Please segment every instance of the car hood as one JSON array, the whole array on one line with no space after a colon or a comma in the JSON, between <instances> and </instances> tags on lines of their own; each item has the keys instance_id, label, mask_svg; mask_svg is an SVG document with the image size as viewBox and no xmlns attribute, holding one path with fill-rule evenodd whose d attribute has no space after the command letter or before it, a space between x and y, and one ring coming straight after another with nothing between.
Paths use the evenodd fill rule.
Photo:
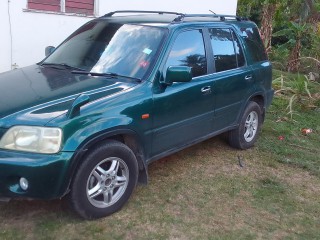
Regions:
<instances>
[{"instance_id":1,"label":"car hood","mask_svg":"<svg viewBox=\"0 0 320 240\"><path fill-rule=\"evenodd\" d=\"M95 77L86 75L72 74L70 69L57 69L47 66L43 67L37 65L33 65L28 67L18 69L0 74L0 127L10 124L20 124L31 119L38 121L38 124L50 121L53 118L65 113L71 106L74 100L81 94L89 95L91 101L103 97L114 94L132 87L136 85L133 80L128 81L124 79L119 79L104 77Z\"/></svg>"}]
</instances>

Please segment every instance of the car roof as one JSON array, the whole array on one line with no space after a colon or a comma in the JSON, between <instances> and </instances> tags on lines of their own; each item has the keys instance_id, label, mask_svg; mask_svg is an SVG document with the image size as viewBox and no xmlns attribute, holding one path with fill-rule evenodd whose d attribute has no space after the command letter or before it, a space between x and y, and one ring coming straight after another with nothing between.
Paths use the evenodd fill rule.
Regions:
<instances>
[{"instance_id":1,"label":"car roof","mask_svg":"<svg viewBox=\"0 0 320 240\"><path fill-rule=\"evenodd\" d=\"M147 11L146 11L117 11L108 13L98 19L103 19L115 23L126 23L146 25L164 27L181 25L181 24L204 23L226 23L226 22L237 25L241 23L248 22L248 19L236 16L230 15L206 14L186 14L174 12Z\"/></svg>"},{"instance_id":2,"label":"car roof","mask_svg":"<svg viewBox=\"0 0 320 240\"><path fill-rule=\"evenodd\" d=\"M140 15L136 15L116 16L104 16L100 17L100 19L104 19L110 21L108 22L121 23L128 23L152 25L153 24L157 24L160 26L167 26L172 23L172 22L176 17L177 16L167 15L156 15L154 14L142 15L138 14Z\"/></svg>"}]
</instances>

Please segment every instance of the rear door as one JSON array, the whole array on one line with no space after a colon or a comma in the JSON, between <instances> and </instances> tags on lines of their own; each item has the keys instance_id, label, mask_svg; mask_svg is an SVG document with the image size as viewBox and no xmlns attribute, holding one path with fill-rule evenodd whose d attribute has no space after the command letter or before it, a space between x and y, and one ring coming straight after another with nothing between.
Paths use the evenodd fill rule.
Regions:
<instances>
[{"instance_id":1,"label":"rear door","mask_svg":"<svg viewBox=\"0 0 320 240\"><path fill-rule=\"evenodd\" d=\"M259 93L263 95L267 93L267 96L265 96L265 107L271 103L271 99L273 95L272 82L272 68L271 64L268 60L268 58L259 34L258 28L255 26L249 26L245 27L242 27L239 29L241 33L243 41L247 49L248 63L249 61L252 68L256 86Z\"/></svg>"},{"instance_id":2,"label":"rear door","mask_svg":"<svg viewBox=\"0 0 320 240\"><path fill-rule=\"evenodd\" d=\"M233 29L226 27L221 28L209 28L209 33L213 56L214 56L214 62L210 63L215 66L215 73L212 74L213 84L214 103L215 115L214 113L213 131L220 131L236 124L243 105L250 95L254 87L253 82L253 75L251 67L247 66L241 45Z\"/></svg>"}]
</instances>

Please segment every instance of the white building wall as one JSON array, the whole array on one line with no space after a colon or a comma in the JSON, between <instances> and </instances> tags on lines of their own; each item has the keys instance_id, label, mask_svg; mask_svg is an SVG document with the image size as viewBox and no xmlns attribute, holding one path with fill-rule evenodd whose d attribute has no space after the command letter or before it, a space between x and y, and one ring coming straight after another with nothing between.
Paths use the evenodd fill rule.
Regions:
<instances>
[{"instance_id":1,"label":"white building wall","mask_svg":"<svg viewBox=\"0 0 320 240\"><path fill-rule=\"evenodd\" d=\"M44 57L44 50L46 46L51 45L56 46L60 43L77 28L90 19L82 17L51 14L30 12L25 12L22 10L27 8L27 0L0 0L0 27L1 31L0 46L0 72L6 71L14 68L26 66L42 60ZM10 22L11 22L11 34L10 31ZM9 22L9 13L11 21Z\"/></svg>"},{"instance_id":2,"label":"white building wall","mask_svg":"<svg viewBox=\"0 0 320 240\"><path fill-rule=\"evenodd\" d=\"M0 38L0 72L8 71L15 68L22 67L36 63L44 58L44 51L45 47L50 45L55 46L59 45L63 40L84 23L93 18L57 14L53 14L25 11L27 7L27 0L0 0L0 27L1 31ZM210 13L209 9L217 13L230 14L236 14L237 0L200 0L202 1L187 0L183 1L179 0L163 0L159 1L141 0L120 0L114 1L100 0L96 0L97 8L97 15L101 16L111 11L118 10L126 10L133 9L146 10L173 11L187 13Z\"/></svg>"},{"instance_id":3,"label":"white building wall","mask_svg":"<svg viewBox=\"0 0 320 240\"><path fill-rule=\"evenodd\" d=\"M210 14L210 10L218 14L224 14L235 15L237 7L237 0L181 0L120 0L114 1L100 0L99 5L99 12L101 15L108 12L118 10L128 10L130 9L166 11L171 11L185 13L203 13Z\"/></svg>"}]
</instances>

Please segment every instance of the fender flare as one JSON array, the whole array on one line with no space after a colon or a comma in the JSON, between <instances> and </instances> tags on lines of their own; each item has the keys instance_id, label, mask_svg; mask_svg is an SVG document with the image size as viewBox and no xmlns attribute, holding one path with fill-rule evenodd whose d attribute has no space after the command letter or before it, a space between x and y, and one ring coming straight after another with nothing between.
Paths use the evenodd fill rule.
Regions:
<instances>
[{"instance_id":1,"label":"fender flare","mask_svg":"<svg viewBox=\"0 0 320 240\"><path fill-rule=\"evenodd\" d=\"M134 151L138 162L139 170L138 182L142 184L148 184L148 167L145 160L145 154L141 142L139 135L134 131L130 129L116 129L110 130L111 129L104 131L94 135L87 139L82 143L80 145L75 152L71 160L67 171L65 175L65 178L63 186L65 186L62 192L62 197L66 195L70 190L70 186L72 181L73 181L76 170L81 164L85 156L91 147L98 143L106 140L116 136L123 135L131 136L135 141L137 145L137 151Z\"/></svg>"}]
</instances>

